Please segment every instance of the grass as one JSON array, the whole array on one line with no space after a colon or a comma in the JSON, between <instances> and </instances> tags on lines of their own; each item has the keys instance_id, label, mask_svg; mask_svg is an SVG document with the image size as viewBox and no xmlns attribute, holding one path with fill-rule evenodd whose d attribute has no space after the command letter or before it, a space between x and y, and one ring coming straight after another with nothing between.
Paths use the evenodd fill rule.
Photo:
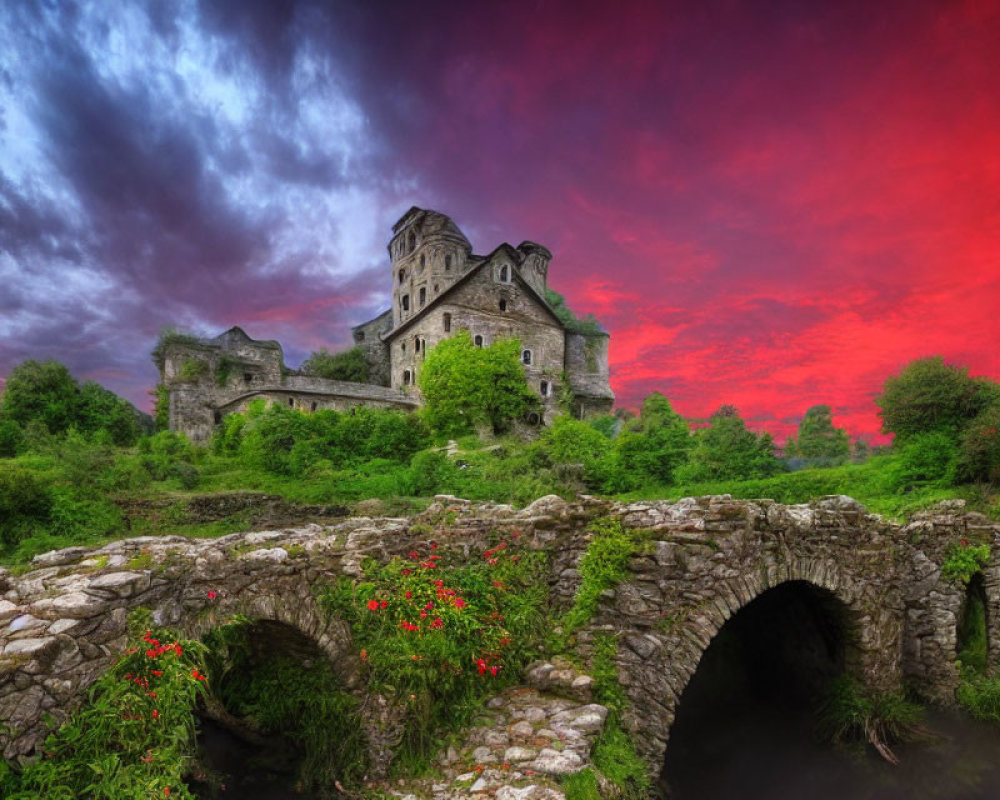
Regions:
<instances>
[{"instance_id":1,"label":"grass","mask_svg":"<svg viewBox=\"0 0 1000 800\"><path fill-rule=\"evenodd\" d=\"M878 748L897 742L910 740L922 734L923 711L920 706L907 700L902 692L879 692L867 690L849 676L845 675L831 681L819 713L821 731L833 742L845 742L854 741L869 742Z\"/></svg>"}]
</instances>

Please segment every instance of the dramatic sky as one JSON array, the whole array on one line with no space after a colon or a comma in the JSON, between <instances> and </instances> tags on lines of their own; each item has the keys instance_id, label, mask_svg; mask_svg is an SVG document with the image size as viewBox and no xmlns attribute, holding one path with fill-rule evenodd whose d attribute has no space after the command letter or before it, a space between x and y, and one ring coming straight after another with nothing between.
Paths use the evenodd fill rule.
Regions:
<instances>
[{"instance_id":1,"label":"dramatic sky","mask_svg":"<svg viewBox=\"0 0 1000 800\"><path fill-rule=\"evenodd\" d=\"M722 403L734 403L753 424L785 437L809 405L827 402L852 434L878 432L874 396L887 376L915 357L937 353L982 375L1000 376L1000 0L609 2L289 2L172 0L78 2L0 1L0 377L25 358L51 358L149 408L145 392L157 379L148 353L165 325L213 334L237 323L257 338L279 338L292 367L317 347L347 347L350 328L387 306L390 278L386 249L391 223L414 203L452 215L480 251L530 238L554 251L549 281L579 313L595 312L611 333L612 383L622 405L636 407L648 391L661 390L688 417L704 417Z\"/></svg>"}]
</instances>

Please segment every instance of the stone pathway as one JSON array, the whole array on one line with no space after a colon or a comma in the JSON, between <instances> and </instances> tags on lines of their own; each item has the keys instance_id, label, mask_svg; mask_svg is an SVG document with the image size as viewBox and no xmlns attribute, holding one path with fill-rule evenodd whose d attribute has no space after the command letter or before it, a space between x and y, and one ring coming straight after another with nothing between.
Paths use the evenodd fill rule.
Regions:
<instances>
[{"instance_id":1,"label":"stone pathway","mask_svg":"<svg viewBox=\"0 0 1000 800\"><path fill-rule=\"evenodd\" d=\"M481 719L464 733L464 744L460 747L450 746L437 757L439 775L429 779L402 781L381 786L388 794L407 800L426 798L449 800L470 797L501 800L565 800L558 778L591 767L590 753L608 714L607 707L592 702L593 678L575 670L567 663L556 659L556 663L538 662L528 669L526 679L529 686L509 687L489 701Z\"/></svg>"}]
</instances>

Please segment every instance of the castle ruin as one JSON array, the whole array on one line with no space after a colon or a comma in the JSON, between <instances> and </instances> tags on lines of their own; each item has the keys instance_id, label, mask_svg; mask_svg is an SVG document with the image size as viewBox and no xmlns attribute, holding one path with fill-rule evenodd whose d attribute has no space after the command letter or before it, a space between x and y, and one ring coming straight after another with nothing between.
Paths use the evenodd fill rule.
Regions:
<instances>
[{"instance_id":1,"label":"castle ruin","mask_svg":"<svg viewBox=\"0 0 1000 800\"><path fill-rule=\"evenodd\" d=\"M486 255L474 255L470 242L450 218L439 212L412 207L394 226L389 246L392 305L386 311L353 329L353 338L369 365L370 383L329 380L286 368L278 342L254 340L237 326L210 340L181 336L167 342L160 356L161 381L169 391L170 429L203 444L226 414L244 410L256 398L306 411L362 406L411 410L422 403L418 386L421 366L430 348L459 330L467 330L477 345L486 346L500 338L518 338L528 383L540 396L542 415L536 422L555 417L561 399L569 398L573 414L580 417L609 412L615 399L609 383L608 333L593 320L579 321L558 314L548 299L547 273L552 254L540 245L526 241L515 248L505 242Z\"/></svg>"}]
</instances>

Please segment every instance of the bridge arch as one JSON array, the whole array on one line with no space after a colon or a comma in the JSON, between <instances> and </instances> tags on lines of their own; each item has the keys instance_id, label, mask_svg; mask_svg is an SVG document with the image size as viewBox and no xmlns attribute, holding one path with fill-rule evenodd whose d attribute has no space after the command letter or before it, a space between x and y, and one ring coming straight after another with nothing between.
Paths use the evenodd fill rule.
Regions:
<instances>
[{"instance_id":1,"label":"bridge arch","mask_svg":"<svg viewBox=\"0 0 1000 800\"><path fill-rule=\"evenodd\" d=\"M676 591L661 579L665 602L660 623L647 633L628 633L619 644L619 678L633 703L625 719L640 753L658 774L663 766L681 702L707 651L730 621L780 587L794 586L808 593L828 611L830 621L836 621L843 670L866 686L883 689L897 688L901 678L899 653L901 638L900 601L890 589L882 595L873 592L870 584L854 581L833 558L796 558L786 551L781 555L760 553L754 569L731 569L729 575L719 575L720 567L709 560L700 579L689 567L676 575ZM676 612L679 596L687 599ZM697 594L690 591L691 582L698 586Z\"/></svg>"}]
</instances>

